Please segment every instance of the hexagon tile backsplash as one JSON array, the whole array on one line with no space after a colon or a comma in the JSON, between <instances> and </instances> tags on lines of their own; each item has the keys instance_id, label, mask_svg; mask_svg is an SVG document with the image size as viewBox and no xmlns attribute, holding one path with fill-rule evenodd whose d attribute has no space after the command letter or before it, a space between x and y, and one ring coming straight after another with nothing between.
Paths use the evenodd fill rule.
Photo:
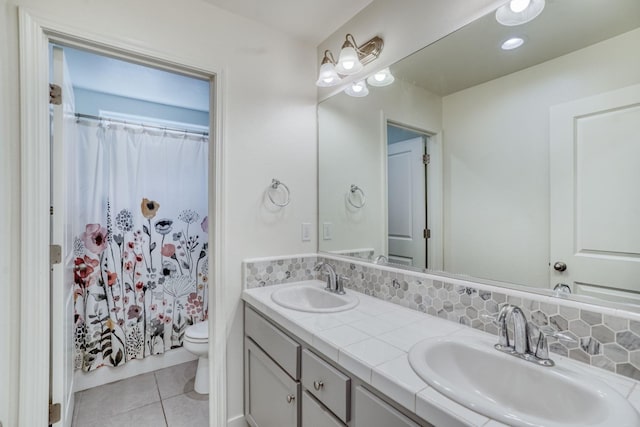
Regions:
<instances>
[{"instance_id":1,"label":"hexagon tile backsplash","mask_svg":"<svg viewBox=\"0 0 640 427\"><path fill-rule=\"evenodd\" d=\"M243 261L243 283L246 288L251 288L320 278L313 268L318 261L328 262L335 267L337 273L348 278L344 287L406 307L494 334L498 332L494 320L502 304L506 302L520 306L529 320L536 326L550 325L564 334L562 339L549 338L549 347L552 352L635 379L640 381L640 316L634 313L492 286L416 272L411 272L354 260L339 259L325 254L308 254L304 255L247 260Z\"/></svg>"}]
</instances>

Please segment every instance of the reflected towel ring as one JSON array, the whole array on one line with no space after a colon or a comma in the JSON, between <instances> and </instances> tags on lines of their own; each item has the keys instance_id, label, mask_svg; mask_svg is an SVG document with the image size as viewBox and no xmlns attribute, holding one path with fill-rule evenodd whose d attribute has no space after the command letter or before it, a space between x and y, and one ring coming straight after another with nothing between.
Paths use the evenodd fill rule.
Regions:
<instances>
[{"instance_id":1,"label":"reflected towel ring","mask_svg":"<svg viewBox=\"0 0 640 427\"><path fill-rule=\"evenodd\" d=\"M354 184L353 183L350 187L350 192L347 197L347 200L350 205L358 209L359 209L365 206L366 201L366 197L364 192L361 188ZM360 200L361 198L361 203L359 204L356 203L352 200L352 196L358 191L361 195Z\"/></svg>"},{"instance_id":2,"label":"reflected towel ring","mask_svg":"<svg viewBox=\"0 0 640 427\"><path fill-rule=\"evenodd\" d=\"M280 207L284 207L288 205L291 201L290 192L289 188L283 183L277 179L274 178L270 187L271 188L266 191L270 201L276 206ZM275 201L271 194L271 189L277 189L282 186L286 195L285 197L285 201L281 203Z\"/></svg>"}]
</instances>

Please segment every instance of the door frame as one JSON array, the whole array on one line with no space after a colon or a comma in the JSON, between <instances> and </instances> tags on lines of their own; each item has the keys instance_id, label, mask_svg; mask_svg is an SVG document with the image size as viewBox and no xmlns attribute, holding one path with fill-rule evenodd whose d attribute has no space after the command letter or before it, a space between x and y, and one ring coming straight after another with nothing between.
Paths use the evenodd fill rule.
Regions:
<instances>
[{"instance_id":1,"label":"door frame","mask_svg":"<svg viewBox=\"0 0 640 427\"><path fill-rule=\"evenodd\" d=\"M20 320L19 419L21 425L48 425L50 337L49 329L50 309L49 278L49 182L50 178L49 121L49 60L48 41L56 41L134 60L210 79L210 132L208 204L213 233L209 233L209 246L212 250L212 279L209 283L209 335L210 385L209 406L210 418L212 425L226 425L226 344L225 291L221 285L224 262L222 247L225 240L222 202L225 198L223 129L225 108L222 95L225 87L223 68L206 65L195 58L183 58L168 52L159 52L118 37L92 33L67 26L20 8L19 13L20 138L21 148L20 179L21 204L20 255Z\"/></svg>"}]
</instances>

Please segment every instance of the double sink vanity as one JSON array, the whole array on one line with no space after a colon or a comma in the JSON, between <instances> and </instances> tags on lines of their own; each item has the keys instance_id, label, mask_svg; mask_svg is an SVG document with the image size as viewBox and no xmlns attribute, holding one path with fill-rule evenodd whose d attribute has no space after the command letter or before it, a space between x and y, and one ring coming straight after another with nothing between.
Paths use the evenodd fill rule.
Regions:
<instances>
[{"instance_id":1,"label":"double sink vanity","mask_svg":"<svg viewBox=\"0 0 640 427\"><path fill-rule=\"evenodd\" d=\"M312 280L248 289L243 292L245 323L245 410L247 422L254 427L314 426L353 426L364 427L423 426L640 426L640 416L632 404L640 390L635 381L556 355L550 359L546 350L546 334L557 334L559 339L571 339L555 331L541 331L530 322L521 323L518 307L505 302L493 321L499 329L498 337L348 289L339 295L340 275L328 274L327 282Z\"/></svg>"}]
</instances>

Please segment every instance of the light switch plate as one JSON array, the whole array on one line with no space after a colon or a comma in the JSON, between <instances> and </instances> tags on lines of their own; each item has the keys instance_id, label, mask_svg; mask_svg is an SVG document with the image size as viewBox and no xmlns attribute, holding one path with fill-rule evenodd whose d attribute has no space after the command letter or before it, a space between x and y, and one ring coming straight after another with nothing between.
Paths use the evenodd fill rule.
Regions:
<instances>
[{"instance_id":1,"label":"light switch plate","mask_svg":"<svg viewBox=\"0 0 640 427\"><path fill-rule=\"evenodd\" d=\"M326 223L323 223L323 240L331 240L332 238L332 223L328 222L324 222Z\"/></svg>"},{"instance_id":2,"label":"light switch plate","mask_svg":"<svg viewBox=\"0 0 640 427\"><path fill-rule=\"evenodd\" d=\"M302 241L311 241L311 223L302 223Z\"/></svg>"}]
</instances>

